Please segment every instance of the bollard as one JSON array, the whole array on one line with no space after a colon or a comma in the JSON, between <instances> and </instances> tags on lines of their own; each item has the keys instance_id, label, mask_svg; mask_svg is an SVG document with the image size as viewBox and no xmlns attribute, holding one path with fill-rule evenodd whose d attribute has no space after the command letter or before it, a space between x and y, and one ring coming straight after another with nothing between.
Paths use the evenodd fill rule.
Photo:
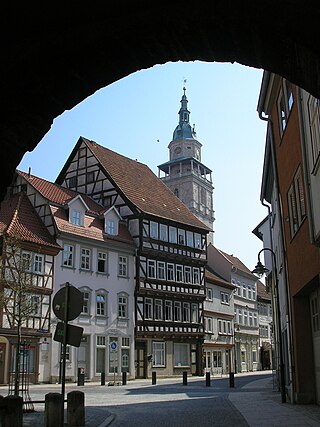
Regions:
<instances>
[{"instance_id":1,"label":"bollard","mask_svg":"<svg viewBox=\"0 0 320 427\"><path fill-rule=\"evenodd\" d=\"M21 396L9 395L11 396L7 396L0 401L3 403L3 415L1 427L11 427L13 426L18 427L22 427L23 423L22 410L23 400Z\"/></svg>"},{"instance_id":2,"label":"bollard","mask_svg":"<svg viewBox=\"0 0 320 427\"><path fill-rule=\"evenodd\" d=\"M101 385L104 386L105 384L105 372L101 372Z\"/></svg>"},{"instance_id":3,"label":"bollard","mask_svg":"<svg viewBox=\"0 0 320 427\"><path fill-rule=\"evenodd\" d=\"M211 386L210 372L206 372L206 386L209 387Z\"/></svg>"},{"instance_id":4,"label":"bollard","mask_svg":"<svg viewBox=\"0 0 320 427\"><path fill-rule=\"evenodd\" d=\"M128 372L124 371L122 373L122 385L126 385L127 383L127 373Z\"/></svg>"},{"instance_id":5,"label":"bollard","mask_svg":"<svg viewBox=\"0 0 320 427\"><path fill-rule=\"evenodd\" d=\"M78 374L77 385L80 386L84 386L84 382L85 378L84 368L78 368Z\"/></svg>"},{"instance_id":6,"label":"bollard","mask_svg":"<svg viewBox=\"0 0 320 427\"><path fill-rule=\"evenodd\" d=\"M234 388L234 374L235 373L231 372L229 374L229 386L230 388Z\"/></svg>"},{"instance_id":7,"label":"bollard","mask_svg":"<svg viewBox=\"0 0 320 427\"><path fill-rule=\"evenodd\" d=\"M68 427L75 426L85 426L85 416L84 393L81 391L72 391L67 394L67 423Z\"/></svg>"},{"instance_id":8,"label":"bollard","mask_svg":"<svg viewBox=\"0 0 320 427\"><path fill-rule=\"evenodd\" d=\"M63 403L62 400L62 394L58 393L47 393L45 396L45 427L63 427L64 421L61 416L62 415L61 411Z\"/></svg>"},{"instance_id":9,"label":"bollard","mask_svg":"<svg viewBox=\"0 0 320 427\"><path fill-rule=\"evenodd\" d=\"M156 385L156 372L154 372L156 371L152 372L152 385Z\"/></svg>"},{"instance_id":10,"label":"bollard","mask_svg":"<svg viewBox=\"0 0 320 427\"><path fill-rule=\"evenodd\" d=\"M187 385L187 371L183 371L183 385Z\"/></svg>"}]
</instances>

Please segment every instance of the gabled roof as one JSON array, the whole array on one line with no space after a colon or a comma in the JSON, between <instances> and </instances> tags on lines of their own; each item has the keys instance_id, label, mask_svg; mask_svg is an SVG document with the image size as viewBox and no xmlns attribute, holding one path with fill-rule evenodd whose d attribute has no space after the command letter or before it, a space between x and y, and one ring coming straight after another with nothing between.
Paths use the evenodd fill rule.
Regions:
<instances>
[{"instance_id":1,"label":"gabled roof","mask_svg":"<svg viewBox=\"0 0 320 427\"><path fill-rule=\"evenodd\" d=\"M253 275L251 271L242 263L237 257L228 254L219 249L219 250L227 259L232 265L241 271L242 271L251 275Z\"/></svg>"},{"instance_id":2,"label":"gabled roof","mask_svg":"<svg viewBox=\"0 0 320 427\"><path fill-rule=\"evenodd\" d=\"M271 301L271 297L270 293L267 292L266 287L262 282L258 280L257 283L257 295L258 299L262 299L266 300Z\"/></svg>"},{"instance_id":3,"label":"gabled roof","mask_svg":"<svg viewBox=\"0 0 320 427\"><path fill-rule=\"evenodd\" d=\"M0 208L0 235L4 234L10 237L16 237L25 242L33 243L38 245L52 247L58 249L62 249L56 243L39 216L33 207L25 193L17 193L1 203Z\"/></svg>"},{"instance_id":4,"label":"gabled roof","mask_svg":"<svg viewBox=\"0 0 320 427\"><path fill-rule=\"evenodd\" d=\"M205 273L205 280L210 283L216 284L216 285L231 289L235 289L237 287L236 286L229 282L225 280L218 275L212 271L208 269L210 267L206 266Z\"/></svg>"},{"instance_id":5,"label":"gabled roof","mask_svg":"<svg viewBox=\"0 0 320 427\"><path fill-rule=\"evenodd\" d=\"M46 199L50 202L60 205L66 204L77 196L81 195L81 197L92 213L99 214L104 208L88 196L86 195L64 187L33 175L27 173L22 171L17 170L17 173L20 175L42 195Z\"/></svg>"},{"instance_id":6,"label":"gabled roof","mask_svg":"<svg viewBox=\"0 0 320 427\"><path fill-rule=\"evenodd\" d=\"M61 183L69 163L73 157L76 149L84 142L96 158L104 170L105 174L119 190L124 198L140 212L163 218L195 227L205 232L210 232L209 228L191 213L181 200L176 197L173 193L146 165L128 158L102 146L81 136L76 146L58 177L56 182Z\"/></svg>"}]
</instances>

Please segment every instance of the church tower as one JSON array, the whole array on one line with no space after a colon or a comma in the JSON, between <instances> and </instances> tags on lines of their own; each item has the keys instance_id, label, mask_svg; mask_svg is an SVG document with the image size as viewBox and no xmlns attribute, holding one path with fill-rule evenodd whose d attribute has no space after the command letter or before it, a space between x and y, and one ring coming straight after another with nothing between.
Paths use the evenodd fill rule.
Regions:
<instances>
[{"instance_id":1,"label":"church tower","mask_svg":"<svg viewBox=\"0 0 320 427\"><path fill-rule=\"evenodd\" d=\"M191 211L197 217L212 230L213 230L214 213L213 204L213 194L212 171L201 162L201 149L202 145L196 138L195 126L190 126L190 112L188 109L188 101L186 95L186 88L183 86L183 94L181 100L181 107L179 111L179 122L173 133L173 140L168 144L169 152L169 161L158 166L158 175L163 181L174 193ZM208 236L208 242L213 243L213 231Z\"/></svg>"}]
</instances>

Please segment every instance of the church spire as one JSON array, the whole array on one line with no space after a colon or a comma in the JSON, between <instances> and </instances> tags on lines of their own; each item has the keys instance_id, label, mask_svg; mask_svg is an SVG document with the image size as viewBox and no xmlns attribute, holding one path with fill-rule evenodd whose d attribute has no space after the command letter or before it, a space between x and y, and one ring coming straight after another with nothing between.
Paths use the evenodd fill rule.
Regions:
<instances>
[{"instance_id":1,"label":"church spire","mask_svg":"<svg viewBox=\"0 0 320 427\"><path fill-rule=\"evenodd\" d=\"M184 80L183 94L180 102L181 106L179 112L178 111L179 117L179 123L175 130L173 134L173 140L180 139L196 139L196 134L195 130L191 126L189 121L190 117L190 112L187 105L188 101L186 95L186 85L185 87L186 80Z\"/></svg>"}]
</instances>

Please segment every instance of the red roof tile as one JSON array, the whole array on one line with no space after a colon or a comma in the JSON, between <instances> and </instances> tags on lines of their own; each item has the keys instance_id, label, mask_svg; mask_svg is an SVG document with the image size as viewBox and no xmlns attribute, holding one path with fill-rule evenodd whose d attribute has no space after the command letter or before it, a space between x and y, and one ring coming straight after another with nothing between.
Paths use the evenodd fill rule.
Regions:
<instances>
[{"instance_id":1,"label":"red roof tile","mask_svg":"<svg viewBox=\"0 0 320 427\"><path fill-rule=\"evenodd\" d=\"M104 208L93 200L93 199L86 195L64 187L33 175L31 175L25 172L16 170L18 174L24 177L28 183L32 185L41 195L49 201L58 204L62 205L73 199L75 197L80 194L83 199L89 208L90 211L97 214L103 210Z\"/></svg>"},{"instance_id":2,"label":"red roof tile","mask_svg":"<svg viewBox=\"0 0 320 427\"><path fill-rule=\"evenodd\" d=\"M119 224L119 234L116 236L111 236L104 233L103 227L103 223L101 219L90 216L85 215L84 222L84 226L77 226L70 223L68 219L66 211L61 207L50 206L51 211L55 220L59 232L67 233L79 236L97 240L106 242L110 243L115 242L121 242L129 244L133 244L133 240L126 226L120 223Z\"/></svg>"},{"instance_id":3,"label":"red roof tile","mask_svg":"<svg viewBox=\"0 0 320 427\"><path fill-rule=\"evenodd\" d=\"M56 248L61 249L56 243L53 237L48 231L41 219L31 204L27 196L23 193L19 193L14 195L9 199L2 202L0 206L0 233L5 234L11 237L17 237L23 241Z\"/></svg>"},{"instance_id":4,"label":"red roof tile","mask_svg":"<svg viewBox=\"0 0 320 427\"><path fill-rule=\"evenodd\" d=\"M242 271L248 273L252 275L252 272L236 257L228 254L219 249L219 250L229 261L233 266Z\"/></svg>"},{"instance_id":5,"label":"red roof tile","mask_svg":"<svg viewBox=\"0 0 320 427\"><path fill-rule=\"evenodd\" d=\"M216 274L214 272L210 271L206 268L205 273L205 280L211 283L213 283L221 286L224 287L232 289L236 288L236 286L225 280Z\"/></svg>"},{"instance_id":6,"label":"red roof tile","mask_svg":"<svg viewBox=\"0 0 320 427\"><path fill-rule=\"evenodd\" d=\"M257 283L257 294L258 298L268 300L272 301L271 300L271 294L269 293L267 293L266 287L262 282L258 280Z\"/></svg>"},{"instance_id":7,"label":"red roof tile","mask_svg":"<svg viewBox=\"0 0 320 427\"><path fill-rule=\"evenodd\" d=\"M175 221L209 231L209 228L196 217L191 212L173 193L146 165L128 158L83 137L80 139L84 141L106 172L122 192L126 198L142 212L166 219Z\"/></svg>"}]
</instances>

